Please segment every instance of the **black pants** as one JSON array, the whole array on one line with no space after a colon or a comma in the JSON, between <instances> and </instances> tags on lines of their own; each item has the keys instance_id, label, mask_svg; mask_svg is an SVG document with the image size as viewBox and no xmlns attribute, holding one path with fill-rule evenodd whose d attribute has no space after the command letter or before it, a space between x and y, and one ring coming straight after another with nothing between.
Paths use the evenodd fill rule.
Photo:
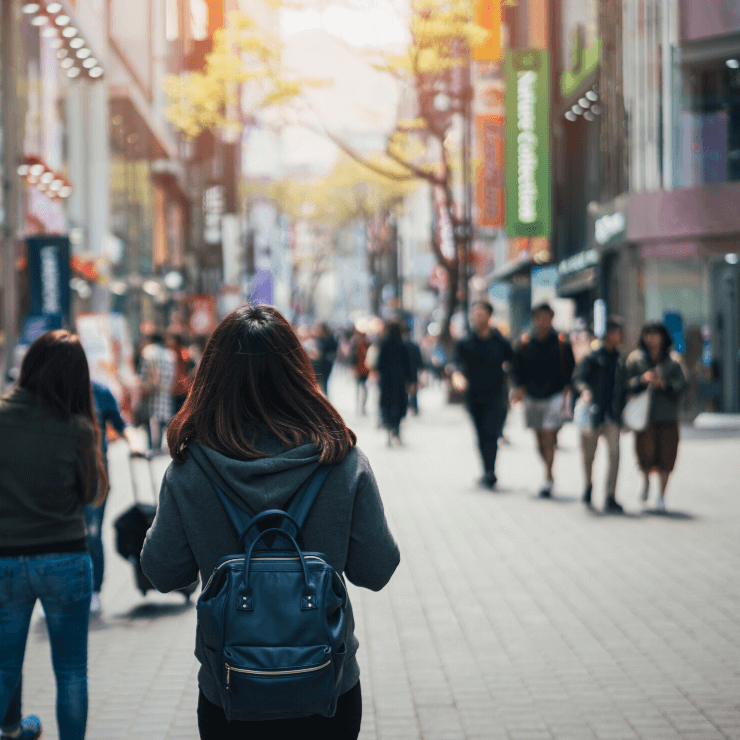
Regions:
<instances>
[{"instance_id":1,"label":"black pants","mask_svg":"<svg viewBox=\"0 0 740 740\"><path fill-rule=\"evenodd\" d=\"M210 702L200 691L198 707L198 723L201 740L356 740L360 731L362 715L362 702L360 681L354 687L339 697L335 716L331 718L313 715L304 718L260 721L227 721L224 709Z\"/></svg>"},{"instance_id":2,"label":"black pants","mask_svg":"<svg viewBox=\"0 0 740 740\"><path fill-rule=\"evenodd\" d=\"M495 468L498 449L498 440L501 434L506 414L506 408L502 398L497 398L482 402L468 402L467 406L476 430L480 452L486 477L490 480L495 480Z\"/></svg>"}]
</instances>

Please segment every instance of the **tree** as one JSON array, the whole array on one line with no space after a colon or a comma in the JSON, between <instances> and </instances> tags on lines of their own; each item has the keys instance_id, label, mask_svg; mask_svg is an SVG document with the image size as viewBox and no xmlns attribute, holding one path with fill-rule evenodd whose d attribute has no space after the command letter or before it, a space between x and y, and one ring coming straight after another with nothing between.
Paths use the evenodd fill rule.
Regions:
<instances>
[{"instance_id":1,"label":"tree","mask_svg":"<svg viewBox=\"0 0 740 740\"><path fill-rule=\"evenodd\" d=\"M229 14L227 27L215 31L212 50L206 56L204 69L179 76L171 75L165 80L165 89L168 99L166 115L175 128L188 138L194 138L207 129L216 132L220 130L241 130L243 124L240 113L246 100L251 113L280 106L296 98L308 86L319 86L322 82L287 75L282 67L279 42L264 32L246 12L234 11Z\"/></svg>"},{"instance_id":2,"label":"tree","mask_svg":"<svg viewBox=\"0 0 740 740\"><path fill-rule=\"evenodd\" d=\"M325 127L322 131L348 156L361 164L366 171L395 182L426 181L434 189L440 222L450 228L437 228L433 246L437 260L447 276L448 290L441 338L449 343L451 319L458 305L458 288L470 227L462 200L456 193L456 183L467 188L469 173L460 171L456 149L450 138L455 123L466 127L472 93L469 75L471 49L486 42L491 32L475 23L475 0L411 0L410 41L403 54L375 53L370 60L375 68L390 74L399 82L409 116L399 121L387 139L387 145L382 157L367 157ZM219 32L203 78L191 77L182 88L172 81L169 91L176 102L169 118L191 137L208 128L239 126L234 114L238 85L247 84L265 92L255 106L267 107L297 100L311 81L287 81L280 76L279 57L273 44L265 42L249 18L240 13L236 31ZM446 252L441 234L451 232L452 248ZM177 103L177 94L183 95L183 102Z\"/></svg>"},{"instance_id":3,"label":"tree","mask_svg":"<svg viewBox=\"0 0 740 740\"><path fill-rule=\"evenodd\" d=\"M396 248L388 229L388 221L402 209L403 200L416 186L415 181L406 179L397 181L370 169L347 155L341 156L330 172L324 176L301 181L291 178L272 181L246 181L243 185L243 196L248 200L260 198L270 201L283 213L304 224L310 232L311 250L294 256L296 297L309 312L314 303L314 293L322 276L330 267L339 247L339 232L359 221L365 229L368 245L368 272L377 277L379 255L388 253ZM366 161L381 167L386 166L379 155L368 157ZM379 300L379 284L372 295L372 304L377 313ZM301 281L305 289L298 289Z\"/></svg>"}]
</instances>

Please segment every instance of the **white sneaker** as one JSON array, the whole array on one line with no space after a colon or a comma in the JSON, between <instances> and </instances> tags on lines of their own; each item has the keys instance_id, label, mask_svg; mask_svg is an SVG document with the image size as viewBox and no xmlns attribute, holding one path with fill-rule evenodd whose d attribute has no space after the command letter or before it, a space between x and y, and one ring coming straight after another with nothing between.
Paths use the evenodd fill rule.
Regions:
<instances>
[{"instance_id":1,"label":"white sneaker","mask_svg":"<svg viewBox=\"0 0 740 740\"><path fill-rule=\"evenodd\" d=\"M96 615L100 614L102 610L102 606L99 592L93 592L91 598L90 612L92 615Z\"/></svg>"}]
</instances>

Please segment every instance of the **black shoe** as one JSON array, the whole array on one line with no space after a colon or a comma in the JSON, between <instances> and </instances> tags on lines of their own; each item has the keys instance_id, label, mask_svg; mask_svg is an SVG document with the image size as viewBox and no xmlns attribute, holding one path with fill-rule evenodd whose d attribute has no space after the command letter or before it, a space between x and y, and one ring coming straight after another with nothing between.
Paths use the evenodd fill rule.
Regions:
<instances>
[{"instance_id":1,"label":"black shoe","mask_svg":"<svg viewBox=\"0 0 740 740\"><path fill-rule=\"evenodd\" d=\"M482 487L491 490L495 490L497 483L497 479L495 475L487 475L479 479L478 484Z\"/></svg>"},{"instance_id":2,"label":"black shoe","mask_svg":"<svg viewBox=\"0 0 740 740\"><path fill-rule=\"evenodd\" d=\"M583 503L590 506L592 498L592 485L589 485L585 488L582 500Z\"/></svg>"},{"instance_id":3,"label":"black shoe","mask_svg":"<svg viewBox=\"0 0 740 740\"><path fill-rule=\"evenodd\" d=\"M544 499L548 499L552 497L552 492L553 482L549 480L545 485L539 492L539 497Z\"/></svg>"},{"instance_id":4,"label":"black shoe","mask_svg":"<svg viewBox=\"0 0 740 740\"><path fill-rule=\"evenodd\" d=\"M623 507L617 502L613 496L607 497L605 504L605 511L609 513L618 514L624 513Z\"/></svg>"}]
</instances>

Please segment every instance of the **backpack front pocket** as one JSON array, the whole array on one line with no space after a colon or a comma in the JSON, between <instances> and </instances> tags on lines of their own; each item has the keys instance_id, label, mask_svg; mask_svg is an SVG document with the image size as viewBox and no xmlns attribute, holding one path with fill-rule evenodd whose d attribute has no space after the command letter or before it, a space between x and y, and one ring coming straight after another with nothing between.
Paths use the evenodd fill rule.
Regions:
<instances>
[{"instance_id":1,"label":"backpack front pocket","mask_svg":"<svg viewBox=\"0 0 740 740\"><path fill-rule=\"evenodd\" d=\"M224 648L224 658L226 677L226 687L231 705L240 707L240 712L266 714L264 713L305 715L325 712L327 708L327 699L331 697L334 677L331 647L325 646L297 647L244 647Z\"/></svg>"}]
</instances>

